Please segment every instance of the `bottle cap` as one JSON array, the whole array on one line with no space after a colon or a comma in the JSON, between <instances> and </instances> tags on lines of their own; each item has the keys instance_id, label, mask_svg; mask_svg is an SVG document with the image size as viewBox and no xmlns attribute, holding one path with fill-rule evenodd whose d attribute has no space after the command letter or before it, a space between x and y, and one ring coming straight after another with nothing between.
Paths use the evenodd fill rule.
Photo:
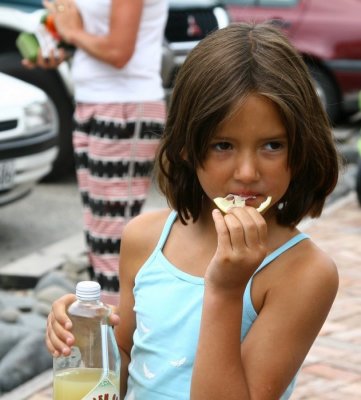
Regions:
<instances>
[{"instance_id":1,"label":"bottle cap","mask_svg":"<svg viewBox=\"0 0 361 400\"><path fill-rule=\"evenodd\" d=\"M101 288L99 283L98 282L90 281L82 281L76 284L76 295L79 300L88 301L92 301L99 300L100 298L100 294Z\"/></svg>"}]
</instances>

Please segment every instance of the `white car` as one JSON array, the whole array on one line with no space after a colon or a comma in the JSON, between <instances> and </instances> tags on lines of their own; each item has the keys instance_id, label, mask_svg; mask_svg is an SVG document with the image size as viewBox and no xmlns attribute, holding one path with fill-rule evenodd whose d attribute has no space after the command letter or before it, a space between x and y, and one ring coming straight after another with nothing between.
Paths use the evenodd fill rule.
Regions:
<instances>
[{"instance_id":1,"label":"white car","mask_svg":"<svg viewBox=\"0 0 361 400\"><path fill-rule=\"evenodd\" d=\"M74 105L72 81L70 71L70 64L66 62L62 63L56 70L36 68L30 70L22 67L19 50L16 46L16 41L20 33L24 31L31 33L35 32L44 13L43 0L0 0L0 71L21 79L37 86L46 92L55 105L59 121L59 152L54 164L50 177L57 179L74 171L74 160L72 142L73 118ZM167 99L171 94L175 76L180 66L191 49L210 32L228 25L229 19L227 12L222 4L223 0L169 0L169 13L164 35L163 48L162 79Z\"/></svg>"},{"instance_id":2,"label":"white car","mask_svg":"<svg viewBox=\"0 0 361 400\"><path fill-rule=\"evenodd\" d=\"M57 141L58 123L54 105L47 95L41 89L0 72L0 196L0 206L13 202L29 194L34 185L51 171L53 163L57 156L58 150Z\"/></svg>"}]
</instances>

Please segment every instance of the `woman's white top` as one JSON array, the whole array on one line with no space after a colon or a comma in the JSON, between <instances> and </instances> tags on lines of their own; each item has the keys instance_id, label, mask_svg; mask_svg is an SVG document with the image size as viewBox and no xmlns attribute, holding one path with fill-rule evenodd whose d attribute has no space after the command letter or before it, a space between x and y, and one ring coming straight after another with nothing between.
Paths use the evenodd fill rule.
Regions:
<instances>
[{"instance_id":1,"label":"woman's white top","mask_svg":"<svg viewBox=\"0 0 361 400\"><path fill-rule=\"evenodd\" d=\"M165 25L168 15L168 0L144 0L144 4L134 53L129 62L122 68L116 68L93 57L81 49L76 50L72 64L72 74L76 101L88 103L110 103L155 101L163 99L164 95L160 73L162 57L162 46ZM111 7L112 0L75 0L82 17L85 29L89 34L100 35L105 35L109 32Z\"/></svg>"}]
</instances>

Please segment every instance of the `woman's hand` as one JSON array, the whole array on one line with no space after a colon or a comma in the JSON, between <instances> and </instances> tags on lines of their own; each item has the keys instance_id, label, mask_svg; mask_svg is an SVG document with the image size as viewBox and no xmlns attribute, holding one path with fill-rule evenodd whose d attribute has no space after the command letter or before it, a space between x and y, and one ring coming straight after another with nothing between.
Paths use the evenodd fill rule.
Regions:
<instances>
[{"instance_id":1,"label":"woman's hand","mask_svg":"<svg viewBox=\"0 0 361 400\"><path fill-rule=\"evenodd\" d=\"M39 49L37 59L35 63L31 62L30 60L24 59L22 61L22 65L28 69L32 69L38 67L45 69L54 69L58 67L61 63L67 59L67 54L64 49L60 48L56 49L56 54L54 51L50 51L49 56L45 58L42 54L40 47Z\"/></svg>"},{"instance_id":2,"label":"woman's hand","mask_svg":"<svg viewBox=\"0 0 361 400\"><path fill-rule=\"evenodd\" d=\"M218 209L213 210L213 217L218 238L218 243L216 252L208 267L205 278L207 283L216 289L239 292L242 287L244 289L251 276L266 256L267 225L261 214L255 209L251 207L235 207L230 210L224 217Z\"/></svg>"},{"instance_id":3,"label":"woman's hand","mask_svg":"<svg viewBox=\"0 0 361 400\"><path fill-rule=\"evenodd\" d=\"M46 345L49 352L55 357L62 355L66 356L70 354L72 345L74 344L74 337L71 332L72 327L72 323L66 312L68 308L76 299L75 295L71 294L66 294L52 304L52 309L48 317L47 324L47 328L45 338ZM119 324L119 317L113 313L109 317L109 324L113 326Z\"/></svg>"},{"instance_id":4,"label":"woman's hand","mask_svg":"<svg viewBox=\"0 0 361 400\"><path fill-rule=\"evenodd\" d=\"M54 15L56 29L61 38L66 42L73 45L73 39L79 32L83 31L83 22L80 14L75 4L74 0L57 0L53 2L48 0L44 0L43 5L50 13Z\"/></svg>"}]
</instances>

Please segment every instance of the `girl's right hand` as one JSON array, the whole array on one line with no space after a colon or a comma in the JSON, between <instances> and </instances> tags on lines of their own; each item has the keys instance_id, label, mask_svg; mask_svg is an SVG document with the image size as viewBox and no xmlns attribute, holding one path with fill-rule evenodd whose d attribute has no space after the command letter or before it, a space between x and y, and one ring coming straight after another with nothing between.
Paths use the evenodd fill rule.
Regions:
<instances>
[{"instance_id":1,"label":"girl's right hand","mask_svg":"<svg viewBox=\"0 0 361 400\"><path fill-rule=\"evenodd\" d=\"M71 332L72 327L72 323L66 312L68 308L76 299L75 294L66 294L53 303L51 312L49 313L47 323L47 328L45 336L45 340L48 351L55 357L62 355L66 356L71 353L71 347L74 343L74 337ZM119 324L119 317L113 312L109 317L109 324L113 326Z\"/></svg>"},{"instance_id":2,"label":"girl's right hand","mask_svg":"<svg viewBox=\"0 0 361 400\"><path fill-rule=\"evenodd\" d=\"M67 294L55 301L52 306L52 309L48 316L46 335L45 340L48 351L55 357L62 355L66 356L70 354L72 346L74 342L74 337L71 333L72 323L66 312L68 308L76 299L75 294Z\"/></svg>"},{"instance_id":3,"label":"girl's right hand","mask_svg":"<svg viewBox=\"0 0 361 400\"><path fill-rule=\"evenodd\" d=\"M245 288L247 283L252 275L265 257L267 252L267 225L265 219L254 207L233 207L227 214L223 215L218 209L214 209L212 214L217 234L218 240L216 252L209 265L206 272L205 277L206 282L214 288L239 293L240 288Z\"/></svg>"}]
</instances>

